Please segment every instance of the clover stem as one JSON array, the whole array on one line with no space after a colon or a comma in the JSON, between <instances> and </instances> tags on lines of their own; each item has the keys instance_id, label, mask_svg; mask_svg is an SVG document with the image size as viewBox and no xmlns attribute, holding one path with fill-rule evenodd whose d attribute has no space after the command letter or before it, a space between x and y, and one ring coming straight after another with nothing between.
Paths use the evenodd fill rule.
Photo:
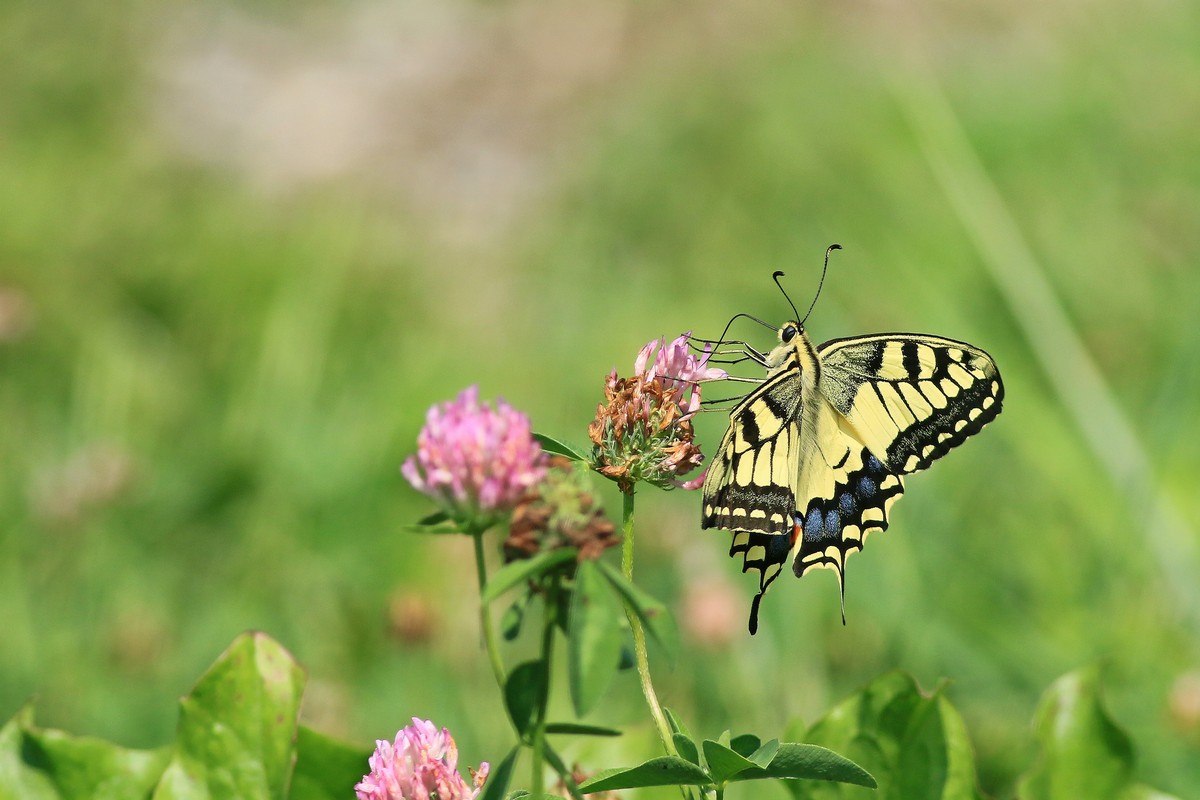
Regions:
<instances>
[{"instance_id":1,"label":"clover stem","mask_svg":"<svg viewBox=\"0 0 1200 800\"><path fill-rule=\"evenodd\" d=\"M531 787L530 793L532 800L539 800L543 797L545 734L555 626L559 599L560 585L557 578L553 578L548 582L544 596L545 606L541 648L541 658L545 677L540 687L532 740Z\"/></svg>"},{"instance_id":2,"label":"clover stem","mask_svg":"<svg viewBox=\"0 0 1200 800\"><path fill-rule=\"evenodd\" d=\"M502 659L498 648L493 624L489 608L490 604L483 600L487 584L487 579L483 545L483 531L472 533L478 582L480 593L480 621L485 647L496 683L503 694L506 683L506 674Z\"/></svg>"},{"instance_id":3,"label":"clover stem","mask_svg":"<svg viewBox=\"0 0 1200 800\"><path fill-rule=\"evenodd\" d=\"M633 637L636 663L641 682L642 690L665 750L670 755L677 755L671 731L653 686L649 669L645 632L640 619L630 603L626 603L626 610ZM622 566L624 577L632 583L634 554L634 492L632 488L623 494L622 531L623 536L622 551Z\"/></svg>"}]
</instances>

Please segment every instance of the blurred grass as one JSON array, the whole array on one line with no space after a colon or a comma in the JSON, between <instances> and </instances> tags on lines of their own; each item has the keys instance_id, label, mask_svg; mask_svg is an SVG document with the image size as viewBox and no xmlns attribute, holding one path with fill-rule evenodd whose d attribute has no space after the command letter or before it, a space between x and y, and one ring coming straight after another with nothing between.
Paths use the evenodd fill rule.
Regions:
<instances>
[{"instance_id":1,"label":"blurred grass","mask_svg":"<svg viewBox=\"0 0 1200 800\"><path fill-rule=\"evenodd\" d=\"M990 11L984 6L928 6L918 22L884 6L755 7L752 23L733 25L705 5L684 21L664 5L627 22L628 67L574 98L571 133L531 201L486 239L448 240L436 210L353 175L265 193L235 167L201 163L182 154L155 114L163 54L154 26L176 11L134 3L0 6L0 453L0 716L36 695L41 722L145 747L170 738L176 698L241 629L264 628L307 663L314 686L305 713L324 730L362 740L390 734L411 714L454 727L468 761L497 757L508 736L477 644L468 546L401 533L427 506L397 476L427 407L472 382L530 412L538 429L581 443L608 368L626 369L647 338L692 329L714 335L739 310L774 319L787 313L768 276L780 268L798 305L814 287L824 246L844 244L808 329L816 339L905 328L971 340L996 356L1008 388L1006 411L984 436L910 484L892 527L850 563L844 629L831 575L779 583L765 604L759 636L733 638L693 646L663 683L664 701L709 736L726 727L771 735L797 716L812 721L840 697L893 666L912 671L926 687L945 675L975 739L984 788L1005 797L1028 758L1028 726L1038 694L1059 673L1100 660L1115 716L1135 737L1144 781L1185 797L1200 793L1200 722L1181 713L1171 687L1200 666L1200 641L1171 597L1147 541L1146 511L1114 485L1058 397L926 158L891 86L906 86L908 45L919 43L975 151L1148 454L1160 489L1196 528L1200 381L1200 148L1195 139L1200 20L1188 4ZM752 593L717 537L698 531L694 494L639 494L639 580L676 606L693 583L734 584L746 606ZM633 740L568 751L594 768L633 761L654 745L630 675L597 721L639 725ZM675 25L694 42L668 49L638 24ZM697 426L710 449L725 423L714 413Z\"/></svg>"}]
</instances>

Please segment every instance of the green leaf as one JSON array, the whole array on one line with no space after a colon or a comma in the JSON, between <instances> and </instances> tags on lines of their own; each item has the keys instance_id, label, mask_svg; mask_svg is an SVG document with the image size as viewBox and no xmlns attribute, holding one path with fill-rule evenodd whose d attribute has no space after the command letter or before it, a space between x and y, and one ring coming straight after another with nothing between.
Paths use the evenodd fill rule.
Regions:
<instances>
[{"instance_id":1,"label":"green leaf","mask_svg":"<svg viewBox=\"0 0 1200 800\"><path fill-rule=\"evenodd\" d=\"M839 705L812 727L804 738L853 760L857 769L868 771L879 784L877 794L847 785L804 782L788 785L796 798L873 798L880 800L903 800L910 797L926 797L953 800L978 798L973 751L961 718L947 699L939 694L924 695L911 677L899 672L885 674ZM773 771L791 745L784 744L767 771ZM845 783L870 784L849 780ZM806 773L805 777L823 777Z\"/></svg>"},{"instance_id":2,"label":"green leaf","mask_svg":"<svg viewBox=\"0 0 1200 800\"><path fill-rule=\"evenodd\" d=\"M266 635L258 632L240 635L180 703L181 711L174 754L155 792L154 800L172 800L176 798L285 798L294 755L293 747L304 677L302 669L283 647Z\"/></svg>"},{"instance_id":3,"label":"green leaf","mask_svg":"<svg viewBox=\"0 0 1200 800\"><path fill-rule=\"evenodd\" d=\"M288 800L333 800L347 797L351 788L362 779L370 770L368 762L373 750L336 741L301 725L298 729L295 763Z\"/></svg>"},{"instance_id":4,"label":"green leaf","mask_svg":"<svg viewBox=\"0 0 1200 800\"><path fill-rule=\"evenodd\" d=\"M632 649L628 643L623 643L621 650L620 659L618 663L618 671L626 671L636 666L636 657Z\"/></svg>"},{"instance_id":5,"label":"green leaf","mask_svg":"<svg viewBox=\"0 0 1200 800\"><path fill-rule=\"evenodd\" d=\"M468 533L452 521L447 513L443 511L436 511L422 518L415 523L404 525L403 529L408 532L437 535L446 534L464 534Z\"/></svg>"},{"instance_id":6,"label":"green leaf","mask_svg":"<svg viewBox=\"0 0 1200 800\"><path fill-rule=\"evenodd\" d=\"M1035 713L1035 735L1040 746L1040 754L1036 764L1019 782L1019 796L1024 800L1055 800L1086 797L1090 800L1113 800L1134 796L1145 788L1134 786L1132 779L1134 755L1130 739L1112 720L1102 702L1098 669L1089 668L1067 674L1054 682L1044 694Z\"/></svg>"},{"instance_id":7,"label":"green leaf","mask_svg":"<svg viewBox=\"0 0 1200 800\"><path fill-rule=\"evenodd\" d=\"M575 578L570 609L568 645L568 673L570 692L576 715L582 716L592 709L607 687L616 671L622 642L621 609L608 584L601 576L594 561L586 561L579 565Z\"/></svg>"},{"instance_id":8,"label":"green leaf","mask_svg":"<svg viewBox=\"0 0 1200 800\"><path fill-rule=\"evenodd\" d=\"M25 728L32 725L33 711L29 705L18 711L0 730L0 800L58 800L61 796L50 777L40 766L26 763L24 758Z\"/></svg>"},{"instance_id":9,"label":"green leaf","mask_svg":"<svg viewBox=\"0 0 1200 800\"><path fill-rule=\"evenodd\" d=\"M692 736L685 723L680 719L676 715L670 708L664 707L664 711L671 729L674 733L681 733L691 740Z\"/></svg>"},{"instance_id":10,"label":"green leaf","mask_svg":"<svg viewBox=\"0 0 1200 800\"><path fill-rule=\"evenodd\" d=\"M1128 790L1121 795L1121 800L1181 800L1175 795L1170 795L1140 784L1136 784L1129 787Z\"/></svg>"},{"instance_id":11,"label":"green leaf","mask_svg":"<svg viewBox=\"0 0 1200 800\"><path fill-rule=\"evenodd\" d=\"M585 794L604 791L643 787L671 785L687 785L706 786L714 783L707 773L695 764L675 756L664 756L647 761L636 767L603 771L581 785L580 790Z\"/></svg>"},{"instance_id":12,"label":"green leaf","mask_svg":"<svg viewBox=\"0 0 1200 800\"><path fill-rule=\"evenodd\" d=\"M761 741L758 736L751 734L742 734L731 738L727 745L738 754L748 757L752 753L759 749L761 745Z\"/></svg>"},{"instance_id":13,"label":"green leaf","mask_svg":"<svg viewBox=\"0 0 1200 800\"><path fill-rule=\"evenodd\" d=\"M853 761L826 748L816 745L796 743L783 743L777 745L777 752L765 768L752 767L739 773L731 780L739 781L769 778L803 779L833 782L871 788L876 788L876 782L872 775ZM896 797L922 796L926 795L899 795Z\"/></svg>"},{"instance_id":14,"label":"green leaf","mask_svg":"<svg viewBox=\"0 0 1200 800\"><path fill-rule=\"evenodd\" d=\"M514 641L519 634L527 606L531 597L531 593L525 592L520 594L502 615L500 624L502 635L507 641Z\"/></svg>"},{"instance_id":15,"label":"green leaf","mask_svg":"<svg viewBox=\"0 0 1200 800\"><path fill-rule=\"evenodd\" d=\"M589 462L590 459L588 455L574 447L544 434L534 433L533 438L537 441L544 451L551 454L563 456L574 461L585 462Z\"/></svg>"},{"instance_id":16,"label":"green leaf","mask_svg":"<svg viewBox=\"0 0 1200 800\"><path fill-rule=\"evenodd\" d=\"M478 800L500 800L506 796L515 763L520 750L520 745L516 745L509 753L490 773L482 788Z\"/></svg>"},{"instance_id":17,"label":"green leaf","mask_svg":"<svg viewBox=\"0 0 1200 800\"><path fill-rule=\"evenodd\" d=\"M573 600L573 592L559 590L552 593L556 607L554 618L555 625L559 628L564 636L569 636L570 612L571 604Z\"/></svg>"},{"instance_id":18,"label":"green leaf","mask_svg":"<svg viewBox=\"0 0 1200 800\"><path fill-rule=\"evenodd\" d=\"M772 739L759 747L746 757L757 766L761 768L766 768L773 761L780 749L780 742L776 739ZM737 751L736 745L733 749ZM735 738L735 746L737 741Z\"/></svg>"},{"instance_id":19,"label":"green leaf","mask_svg":"<svg viewBox=\"0 0 1200 800\"><path fill-rule=\"evenodd\" d=\"M546 665L542 659L521 663L511 671L505 685L505 702L510 716L518 732L523 736L529 731L534 724L541 692L546 680Z\"/></svg>"},{"instance_id":20,"label":"green leaf","mask_svg":"<svg viewBox=\"0 0 1200 800\"><path fill-rule=\"evenodd\" d=\"M679 647L679 636L677 627L673 618L665 605L626 580L618 570L603 562L596 562L605 576L634 611L650 634L663 649L670 663L674 661Z\"/></svg>"},{"instance_id":21,"label":"green leaf","mask_svg":"<svg viewBox=\"0 0 1200 800\"><path fill-rule=\"evenodd\" d=\"M61 731L36 728L33 723L33 709L27 706L19 711L0 731L0 798L98 798L105 800L147 797L158 782L171 756L170 748L134 751L94 737L75 737Z\"/></svg>"},{"instance_id":22,"label":"green leaf","mask_svg":"<svg viewBox=\"0 0 1200 800\"><path fill-rule=\"evenodd\" d=\"M726 782L736 775L748 769L756 767L755 763L721 743L707 739L702 742L703 751L710 775L715 783L720 784Z\"/></svg>"},{"instance_id":23,"label":"green leaf","mask_svg":"<svg viewBox=\"0 0 1200 800\"><path fill-rule=\"evenodd\" d=\"M444 511L436 511L418 520L416 524L419 526L432 526L441 524L449 520L449 515Z\"/></svg>"},{"instance_id":24,"label":"green leaf","mask_svg":"<svg viewBox=\"0 0 1200 800\"><path fill-rule=\"evenodd\" d=\"M563 760L548 744L544 744L544 754L547 761L559 775L573 800L585 800L579 789L578 783L575 780L571 771Z\"/></svg>"},{"instance_id":25,"label":"green leaf","mask_svg":"<svg viewBox=\"0 0 1200 800\"><path fill-rule=\"evenodd\" d=\"M494 573L482 595L482 603L489 603L508 590L526 581L540 576L571 560L576 559L576 550L572 548L563 548L536 555L532 558L514 561L502 567Z\"/></svg>"},{"instance_id":26,"label":"green leaf","mask_svg":"<svg viewBox=\"0 0 1200 800\"><path fill-rule=\"evenodd\" d=\"M620 730L598 726L575 723L563 723L549 723L544 727L547 734L583 735L588 736L613 737L622 735Z\"/></svg>"},{"instance_id":27,"label":"green leaf","mask_svg":"<svg viewBox=\"0 0 1200 800\"><path fill-rule=\"evenodd\" d=\"M679 732L672 733L673 742L679 755L689 761L699 766L701 763L697 747L693 740L684 734Z\"/></svg>"},{"instance_id":28,"label":"green leaf","mask_svg":"<svg viewBox=\"0 0 1200 800\"><path fill-rule=\"evenodd\" d=\"M38 765L53 782L63 797L112 798L143 798L148 796L160 779L171 757L171 749L167 747L151 751L129 750L97 738L71 736L61 731L33 729L30 725L25 731L24 757L27 763Z\"/></svg>"},{"instance_id":29,"label":"green leaf","mask_svg":"<svg viewBox=\"0 0 1200 800\"><path fill-rule=\"evenodd\" d=\"M670 708L664 707L663 709L669 725L672 731L672 738L678 753L685 758L698 766L702 766L701 761L697 747L686 725Z\"/></svg>"},{"instance_id":30,"label":"green leaf","mask_svg":"<svg viewBox=\"0 0 1200 800\"><path fill-rule=\"evenodd\" d=\"M448 535L470 535L470 532L454 526L425 526L417 524L401 525L400 529L407 533L412 533L435 536Z\"/></svg>"}]
</instances>

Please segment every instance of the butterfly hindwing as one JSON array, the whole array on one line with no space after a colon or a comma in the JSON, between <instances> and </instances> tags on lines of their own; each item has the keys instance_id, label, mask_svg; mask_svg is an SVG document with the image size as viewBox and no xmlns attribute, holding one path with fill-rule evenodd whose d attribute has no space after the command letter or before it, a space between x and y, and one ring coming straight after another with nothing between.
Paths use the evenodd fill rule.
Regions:
<instances>
[{"instance_id":1,"label":"butterfly hindwing","mask_svg":"<svg viewBox=\"0 0 1200 800\"><path fill-rule=\"evenodd\" d=\"M743 557L743 572L753 569L759 572L760 587L751 609L750 628L752 633L757 629L757 610L764 594L789 561L797 578L818 567L830 568L836 572L840 590L844 590L844 569L847 556L861 548L868 533L887 528L890 508L903 492L903 478L892 472L845 429L844 422L828 404L816 396L812 412L805 416L806 434L797 478L798 496L801 500L792 517L790 535L784 536L748 531L735 531L729 555Z\"/></svg>"},{"instance_id":2,"label":"butterfly hindwing","mask_svg":"<svg viewBox=\"0 0 1200 800\"><path fill-rule=\"evenodd\" d=\"M886 530L891 506L903 493L903 477L890 472L869 450L861 449L856 469L847 473L846 478L838 482L833 497L812 497L804 511L797 511L795 519L797 539L792 569L797 578L818 567L826 567L836 570L841 585L844 578L845 561L852 552L862 549L867 535L877 530Z\"/></svg>"}]
</instances>

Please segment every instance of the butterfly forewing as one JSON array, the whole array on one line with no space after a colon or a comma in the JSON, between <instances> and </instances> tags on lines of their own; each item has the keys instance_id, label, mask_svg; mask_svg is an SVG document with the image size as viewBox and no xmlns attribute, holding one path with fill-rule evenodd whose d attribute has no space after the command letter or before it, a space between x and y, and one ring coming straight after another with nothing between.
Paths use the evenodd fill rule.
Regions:
<instances>
[{"instance_id":1,"label":"butterfly forewing","mask_svg":"<svg viewBox=\"0 0 1200 800\"><path fill-rule=\"evenodd\" d=\"M799 365L789 364L744 398L730 413L731 422L704 480L702 527L777 534L790 534L796 499L794 484L800 450L801 383L798 378Z\"/></svg>"},{"instance_id":2,"label":"butterfly forewing","mask_svg":"<svg viewBox=\"0 0 1200 800\"><path fill-rule=\"evenodd\" d=\"M974 434L1000 413L1004 388L994 362L985 351L963 342L929 335L900 333L831 340L818 347L822 370L821 391L832 407L847 419L852 431L892 471L905 474L920 471Z\"/></svg>"}]
</instances>

